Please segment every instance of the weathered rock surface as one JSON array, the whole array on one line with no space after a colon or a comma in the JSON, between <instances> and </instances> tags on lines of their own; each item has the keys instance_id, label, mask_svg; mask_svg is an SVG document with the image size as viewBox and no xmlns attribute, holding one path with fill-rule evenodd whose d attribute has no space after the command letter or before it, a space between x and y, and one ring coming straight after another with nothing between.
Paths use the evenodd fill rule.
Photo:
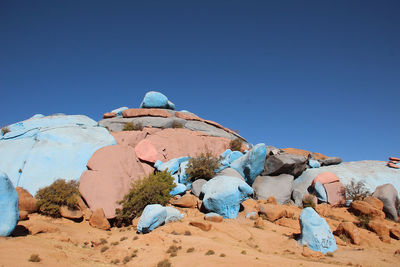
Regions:
<instances>
[{"instance_id":1,"label":"weathered rock surface","mask_svg":"<svg viewBox=\"0 0 400 267\"><path fill-rule=\"evenodd\" d=\"M16 190L7 175L7 174L0 172L0 236L9 236L13 231L17 224L19 219L18 200L18 195Z\"/></svg>"},{"instance_id":2,"label":"weathered rock surface","mask_svg":"<svg viewBox=\"0 0 400 267\"><path fill-rule=\"evenodd\" d=\"M186 194L180 198L171 201L171 203L172 205L184 208L196 208L198 205L198 198L195 196L190 194Z\"/></svg>"},{"instance_id":3,"label":"weathered rock surface","mask_svg":"<svg viewBox=\"0 0 400 267\"><path fill-rule=\"evenodd\" d=\"M282 174L278 176L258 176L255 180L252 186L254 193L256 199L267 199L271 196L275 197L276 201L280 204L284 204L289 203L292 194L293 188L293 184L294 176L286 174Z\"/></svg>"},{"instance_id":4,"label":"weathered rock surface","mask_svg":"<svg viewBox=\"0 0 400 267\"><path fill-rule=\"evenodd\" d=\"M61 206L60 211L61 216L68 219L77 220L82 219L83 215L82 211L78 209L71 209L67 206Z\"/></svg>"},{"instance_id":5,"label":"weathered rock surface","mask_svg":"<svg viewBox=\"0 0 400 267\"><path fill-rule=\"evenodd\" d=\"M89 221L89 224L93 227L98 228L103 230L107 230L111 227L109 222L105 216L104 212L102 208L95 209Z\"/></svg>"},{"instance_id":6,"label":"weathered rock surface","mask_svg":"<svg viewBox=\"0 0 400 267\"><path fill-rule=\"evenodd\" d=\"M37 211L38 207L37 206L37 200L27 191L21 187L16 187L16 190L18 194L18 200L19 211L27 211L28 213L32 213Z\"/></svg>"},{"instance_id":7,"label":"weathered rock surface","mask_svg":"<svg viewBox=\"0 0 400 267\"><path fill-rule=\"evenodd\" d=\"M86 163L94 152L101 147L115 144L115 140L104 127L99 127L95 121L83 115L55 115L45 117L36 116L24 121L7 126L11 131L4 136L0 136L0 153L7 156L0 161L0 169L8 173L10 179L14 185L22 187L30 193L34 195L38 189L49 185L57 179L61 177L67 180L78 180L81 174L86 168Z\"/></svg>"},{"instance_id":8,"label":"weathered rock surface","mask_svg":"<svg viewBox=\"0 0 400 267\"><path fill-rule=\"evenodd\" d=\"M137 227L137 232L145 234L150 232L159 226L164 223L167 218L167 210L162 206L158 204L153 204L151 205L147 205L143 211L143 212L139 220Z\"/></svg>"},{"instance_id":9,"label":"weathered rock surface","mask_svg":"<svg viewBox=\"0 0 400 267\"><path fill-rule=\"evenodd\" d=\"M265 204L260 206L260 211L258 211L262 214L264 214L269 221L273 222L279 219L287 216L287 213L285 208L283 207L285 206L270 204Z\"/></svg>"},{"instance_id":10,"label":"weathered rock surface","mask_svg":"<svg viewBox=\"0 0 400 267\"><path fill-rule=\"evenodd\" d=\"M189 222L189 225L196 227L204 231L210 231L212 227L212 225L208 223L198 222L194 221L190 221L192 222Z\"/></svg>"},{"instance_id":11,"label":"weathered rock surface","mask_svg":"<svg viewBox=\"0 0 400 267\"><path fill-rule=\"evenodd\" d=\"M376 219L375 220L371 220L368 224L368 228L372 231L376 233L380 238L383 242L390 243L390 230L386 225L384 220L380 220Z\"/></svg>"},{"instance_id":12,"label":"weathered rock surface","mask_svg":"<svg viewBox=\"0 0 400 267\"><path fill-rule=\"evenodd\" d=\"M196 197L200 197L201 191L202 193L202 188L205 183L207 183L207 180L203 179L199 179L195 181L192 184L192 192Z\"/></svg>"},{"instance_id":13,"label":"weathered rock surface","mask_svg":"<svg viewBox=\"0 0 400 267\"><path fill-rule=\"evenodd\" d=\"M398 220L398 211L400 202L399 201L398 192L395 187L391 184L384 184L382 185L377 187L372 195L377 198L383 202L383 210L388 216L388 218L390 218L396 221ZM400 178L400 172L399 174L399 180Z\"/></svg>"},{"instance_id":14,"label":"weathered rock surface","mask_svg":"<svg viewBox=\"0 0 400 267\"><path fill-rule=\"evenodd\" d=\"M336 165L341 163L342 161L343 160L339 157L328 157L328 158L321 160L320 161L322 166Z\"/></svg>"},{"instance_id":15,"label":"weathered rock surface","mask_svg":"<svg viewBox=\"0 0 400 267\"><path fill-rule=\"evenodd\" d=\"M323 160L328 158L328 156L326 156L320 153L314 152L312 152L305 150L294 148L283 148L281 150L287 153L299 155L303 156L307 158L313 158L317 160Z\"/></svg>"},{"instance_id":16,"label":"weathered rock surface","mask_svg":"<svg viewBox=\"0 0 400 267\"><path fill-rule=\"evenodd\" d=\"M295 177L297 177L306 169L307 159L306 157L294 154L285 153L281 153L276 155L268 156L265 162L264 169L262 172L262 176L274 176L282 174L289 174Z\"/></svg>"},{"instance_id":17,"label":"weathered rock surface","mask_svg":"<svg viewBox=\"0 0 400 267\"><path fill-rule=\"evenodd\" d=\"M216 213L210 212L212 213L209 213L205 214L204 219L204 220L214 222L221 222L223 221L223 217L220 215Z\"/></svg>"},{"instance_id":18,"label":"weathered rock surface","mask_svg":"<svg viewBox=\"0 0 400 267\"><path fill-rule=\"evenodd\" d=\"M350 210L357 215L364 215L373 218L377 217L378 218L385 218L385 216L384 212L373 207L373 206L366 202L357 200L358 201L355 201L351 202L350 206Z\"/></svg>"},{"instance_id":19,"label":"weathered rock surface","mask_svg":"<svg viewBox=\"0 0 400 267\"><path fill-rule=\"evenodd\" d=\"M343 185L340 181L335 182L323 184L323 186L325 189L327 196L327 202L333 206L341 206L345 205L346 201L345 194L345 189Z\"/></svg>"},{"instance_id":20,"label":"weathered rock surface","mask_svg":"<svg viewBox=\"0 0 400 267\"><path fill-rule=\"evenodd\" d=\"M379 210L383 210L384 204L381 200L377 198L372 196L369 196L365 198L364 197L363 201L366 202L375 208Z\"/></svg>"},{"instance_id":21,"label":"weathered rock surface","mask_svg":"<svg viewBox=\"0 0 400 267\"><path fill-rule=\"evenodd\" d=\"M344 222L340 223L336 230L335 229L334 234L338 236L343 235L347 236L351 241L351 243L355 244L356 245L360 245L361 242L360 233L359 229L352 223L350 222Z\"/></svg>"}]
</instances>

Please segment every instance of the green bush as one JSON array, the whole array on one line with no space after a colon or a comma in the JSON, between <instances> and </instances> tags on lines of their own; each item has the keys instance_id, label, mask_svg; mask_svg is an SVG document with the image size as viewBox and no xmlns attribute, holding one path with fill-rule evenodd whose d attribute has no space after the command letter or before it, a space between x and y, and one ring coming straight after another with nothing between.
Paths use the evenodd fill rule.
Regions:
<instances>
[{"instance_id":1,"label":"green bush","mask_svg":"<svg viewBox=\"0 0 400 267\"><path fill-rule=\"evenodd\" d=\"M215 170L217 170L220 166L220 158L216 157L209 151L205 152L203 152L200 156L193 158L189 158L188 164L186 169L186 173L191 180L194 181L198 179L202 179L209 180L215 176Z\"/></svg>"},{"instance_id":2,"label":"green bush","mask_svg":"<svg viewBox=\"0 0 400 267\"><path fill-rule=\"evenodd\" d=\"M177 121L173 121L172 126L171 124L171 128L183 128L183 127L182 123L181 123Z\"/></svg>"},{"instance_id":3,"label":"green bush","mask_svg":"<svg viewBox=\"0 0 400 267\"><path fill-rule=\"evenodd\" d=\"M77 205L77 201L76 196L79 195L78 186L78 182L72 181L67 182L63 179L58 179L49 186L45 187L41 189L36 193L35 197L38 201L39 212L45 215L56 217L61 217L60 212L60 207L64 205L74 209Z\"/></svg>"},{"instance_id":4,"label":"green bush","mask_svg":"<svg viewBox=\"0 0 400 267\"><path fill-rule=\"evenodd\" d=\"M354 180L351 180L351 182L345 186L345 196L347 201L351 201L362 200L367 197L371 195L371 193L367 188L364 182L362 181L360 181L356 183L355 182Z\"/></svg>"},{"instance_id":5,"label":"green bush","mask_svg":"<svg viewBox=\"0 0 400 267\"><path fill-rule=\"evenodd\" d=\"M10 131L8 127L2 127L1 130L2 134L4 135L10 132Z\"/></svg>"},{"instance_id":6,"label":"green bush","mask_svg":"<svg viewBox=\"0 0 400 267\"><path fill-rule=\"evenodd\" d=\"M150 204L159 204L163 205L167 204L171 196L169 192L176 186L174 179L166 169L165 171L151 174L147 177L133 183L130 190L119 203L122 205L122 209L116 209L116 221L117 225L126 225L130 224L132 219L140 215L145 207Z\"/></svg>"},{"instance_id":7,"label":"green bush","mask_svg":"<svg viewBox=\"0 0 400 267\"><path fill-rule=\"evenodd\" d=\"M238 138L231 140L229 144L229 148L233 151L241 151L243 143L242 139Z\"/></svg>"},{"instance_id":8,"label":"green bush","mask_svg":"<svg viewBox=\"0 0 400 267\"><path fill-rule=\"evenodd\" d=\"M125 131L138 131L143 130L144 127L143 127L141 123L137 123L135 124L132 122L126 122L122 130Z\"/></svg>"}]
</instances>

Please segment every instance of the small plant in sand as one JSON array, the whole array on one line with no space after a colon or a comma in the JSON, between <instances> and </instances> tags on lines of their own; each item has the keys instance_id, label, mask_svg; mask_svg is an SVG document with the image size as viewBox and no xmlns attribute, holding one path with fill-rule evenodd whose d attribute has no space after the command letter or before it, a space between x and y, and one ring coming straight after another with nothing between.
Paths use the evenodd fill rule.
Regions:
<instances>
[{"instance_id":1,"label":"small plant in sand","mask_svg":"<svg viewBox=\"0 0 400 267\"><path fill-rule=\"evenodd\" d=\"M41 260L41 259L38 254L32 254L28 260L28 261L33 262L40 262Z\"/></svg>"},{"instance_id":2,"label":"small plant in sand","mask_svg":"<svg viewBox=\"0 0 400 267\"><path fill-rule=\"evenodd\" d=\"M122 130L125 131L139 131L143 130L144 127L143 126L140 122L135 124L132 122L126 122Z\"/></svg>"},{"instance_id":3,"label":"small plant in sand","mask_svg":"<svg viewBox=\"0 0 400 267\"><path fill-rule=\"evenodd\" d=\"M177 121L173 121L172 125L171 123L171 128L183 128L183 124Z\"/></svg>"},{"instance_id":4,"label":"small plant in sand","mask_svg":"<svg viewBox=\"0 0 400 267\"><path fill-rule=\"evenodd\" d=\"M220 158L217 157L213 155L211 151L207 150L206 152L202 152L198 157L193 158L189 158L188 165L186 169L186 173L190 178L193 182L194 181L198 179L202 179L209 180L215 176L215 172L220 166Z\"/></svg>"},{"instance_id":5,"label":"small plant in sand","mask_svg":"<svg viewBox=\"0 0 400 267\"><path fill-rule=\"evenodd\" d=\"M345 191L344 193L347 201L351 201L362 200L367 197L371 195L371 193L368 189L363 181L358 181L357 183L353 180L351 180L351 182L345 186Z\"/></svg>"},{"instance_id":6,"label":"small plant in sand","mask_svg":"<svg viewBox=\"0 0 400 267\"><path fill-rule=\"evenodd\" d=\"M209 255L214 255L215 254L214 250L209 250L204 254L208 256Z\"/></svg>"},{"instance_id":7,"label":"small plant in sand","mask_svg":"<svg viewBox=\"0 0 400 267\"><path fill-rule=\"evenodd\" d=\"M60 212L60 207L64 205L74 209L77 205L77 200L76 196L79 195L78 187L78 183L75 181L71 181L67 182L63 179L58 179L52 184L39 190L34 197L38 200L37 204L39 208L39 212L45 215L56 217L61 217Z\"/></svg>"},{"instance_id":8,"label":"small plant in sand","mask_svg":"<svg viewBox=\"0 0 400 267\"><path fill-rule=\"evenodd\" d=\"M188 248L186 252L189 253L195 252L193 251L195 250L194 247L190 247L192 248Z\"/></svg>"},{"instance_id":9,"label":"small plant in sand","mask_svg":"<svg viewBox=\"0 0 400 267\"><path fill-rule=\"evenodd\" d=\"M108 250L110 248L107 246L103 246L100 251L102 252L100 253L102 253Z\"/></svg>"},{"instance_id":10,"label":"small plant in sand","mask_svg":"<svg viewBox=\"0 0 400 267\"><path fill-rule=\"evenodd\" d=\"M125 264L129 262L132 258L131 256L125 256L123 259L123 263Z\"/></svg>"},{"instance_id":11,"label":"small plant in sand","mask_svg":"<svg viewBox=\"0 0 400 267\"><path fill-rule=\"evenodd\" d=\"M125 237L121 237L120 240L121 242L128 239L128 237L124 236Z\"/></svg>"},{"instance_id":12,"label":"small plant in sand","mask_svg":"<svg viewBox=\"0 0 400 267\"><path fill-rule=\"evenodd\" d=\"M233 151L241 151L243 143L242 139L238 138L234 138L236 139L231 140L229 144L229 149L231 149Z\"/></svg>"},{"instance_id":13,"label":"small plant in sand","mask_svg":"<svg viewBox=\"0 0 400 267\"><path fill-rule=\"evenodd\" d=\"M2 134L4 135L10 132L10 131L8 127L2 127L1 130Z\"/></svg>"},{"instance_id":14,"label":"small plant in sand","mask_svg":"<svg viewBox=\"0 0 400 267\"><path fill-rule=\"evenodd\" d=\"M163 259L165 260L158 262L157 267L170 267L172 266L171 262L167 259Z\"/></svg>"},{"instance_id":15,"label":"small plant in sand","mask_svg":"<svg viewBox=\"0 0 400 267\"><path fill-rule=\"evenodd\" d=\"M116 217L117 225L127 225L131 224L132 219L138 216L140 216L145 207L150 204L158 204L163 205L167 204L171 196L169 192L175 187L174 179L167 170L162 172L158 172L135 182L128 193L124 196L123 200L118 203L122 205L122 208L116 210Z\"/></svg>"},{"instance_id":16,"label":"small plant in sand","mask_svg":"<svg viewBox=\"0 0 400 267\"><path fill-rule=\"evenodd\" d=\"M314 198L316 197L312 196L314 195L308 194L305 196L304 197L302 201L303 205L303 208L310 207L315 209L315 205Z\"/></svg>"}]
</instances>

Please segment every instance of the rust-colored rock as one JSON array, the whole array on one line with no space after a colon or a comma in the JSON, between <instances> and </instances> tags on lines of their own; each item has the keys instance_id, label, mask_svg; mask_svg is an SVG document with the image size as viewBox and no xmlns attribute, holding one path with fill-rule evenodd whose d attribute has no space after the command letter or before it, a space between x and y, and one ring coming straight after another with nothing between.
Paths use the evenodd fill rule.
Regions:
<instances>
[{"instance_id":1,"label":"rust-colored rock","mask_svg":"<svg viewBox=\"0 0 400 267\"><path fill-rule=\"evenodd\" d=\"M103 230L107 230L111 227L109 222L105 216L104 212L102 208L99 208L94 211L90 219L89 224L93 227L98 228Z\"/></svg>"},{"instance_id":2,"label":"rust-colored rock","mask_svg":"<svg viewBox=\"0 0 400 267\"><path fill-rule=\"evenodd\" d=\"M144 109L129 109L125 110L122 112L122 116L125 118L138 117L148 116L157 117L162 117L167 118L172 116L171 113L166 110L162 109L148 108Z\"/></svg>"},{"instance_id":3,"label":"rust-colored rock","mask_svg":"<svg viewBox=\"0 0 400 267\"><path fill-rule=\"evenodd\" d=\"M61 216L68 219L77 220L81 219L83 216L83 214L81 210L77 209L71 209L67 206L61 206L60 208L60 212Z\"/></svg>"},{"instance_id":4,"label":"rust-colored rock","mask_svg":"<svg viewBox=\"0 0 400 267\"><path fill-rule=\"evenodd\" d=\"M326 184L340 181L336 174L329 172L324 172L319 174L313 179L312 184L313 187L315 183L318 182L322 184Z\"/></svg>"},{"instance_id":5,"label":"rust-colored rock","mask_svg":"<svg viewBox=\"0 0 400 267\"><path fill-rule=\"evenodd\" d=\"M180 198L176 199L174 199L171 201L170 202L172 205L184 208L195 208L199 205L198 204L199 199L195 196L191 194L186 194Z\"/></svg>"},{"instance_id":6,"label":"rust-colored rock","mask_svg":"<svg viewBox=\"0 0 400 267\"><path fill-rule=\"evenodd\" d=\"M303 247L302 256L309 258L319 259L324 258L324 254L322 252L318 251L314 251L309 248L310 247L305 246Z\"/></svg>"},{"instance_id":7,"label":"rust-colored rock","mask_svg":"<svg viewBox=\"0 0 400 267\"><path fill-rule=\"evenodd\" d=\"M365 198L364 197L363 201L366 202L375 208L379 210L383 210L384 205L382 201L381 200L377 198L372 196L369 196Z\"/></svg>"},{"instance_id":8,"label":"rust-colored rock","mask_svg":"<svg viewBox=\"0 0 400 267\"><path fill-rule=\"evenodd\" d=\"M35 235L39 233L51 233L60 232L60 229L52 224L50 223L38 221L34 222L32 222L24 225L28 230L31 235Z\"/></svg>"},{"instance_id":9,"label":"rust-colored rock","mask_svg":"<svg viewBox=\"0 0 400 267\"><path fill-rule=\"evenodd\" d=\"M219 215L215 214L211 215L211 216L206 214L204 217L204 220L214 222L221 222L223 221L223 217Z\"/></svg>"},{"instance_id":10,"label":"rust-colored rock","mask_svg":"<svg viewBox=\"0 0 400 267\"><path fill-rule=\"evenodd\" d=\"M103 119L112 118L117 116L117 114L113 112L108 112L103 114Z\"/></svg>"},{"instance_id":11,"label":"rust-colored rock","mask_svg":"<svg viewBox=\"0 0 400 267\"><path fill-rule=\"evenodd\" d=\"M396 227L392 227L390 230L390 236L395 239L398 240L400 240L400 227L398 226L394 226Z\"/></svg>"},{"instance_id":12,"label":"rust-colored rock","mask_svg":"<svg viewBox=\"0 0 400 267\"><path fill-rule=\"evenodd\" d=\"M115 132L111 132L111 134L119 145L128 145L134 148L139 142L146 138L147 135L149 134L147 130L149 128L146 128L141 131L129 131Z\"/></svg>"},{"instance_id":13,"label":"rust-colored rock","mask_svg":"<svg viewBox=\"0 0 400 267\"><path fill-rule=\"evenodd\" d=\"M20 221L27 220L29 219L29 215L27 211L26 210L22 210L20 211L19 212L19 219Z\"/></svg>"},{"instance_id":14,"label":"rust-colored rock","mask_svg":"<svg viewBox=\"0 0 400 267\"><path fill-rule=\"evenodd\" d=\"M37 201L28 191L21 187L16 187L16 189L18 196L18 202L19 210L22 211L27 211L28 213L32 213L37 211L38 207L37 206Z\"/></svg>"},{"instance_id":15,"label":"rust-colored rock","mask_svg":"<svg viewBox=\"0 0 400 267\"><path fill-rule=\"evenodd\" d=\"M368 227L369 229L377 234L383 242L388 243L390 243L390 231L388 227L386 225L384 220L379 220L375 219L377 220L372 220L368 223Z\"/></svg>"},{"instance_id":16,"label":"rust-colored rock","mask_svg":"<svg viewBox=\"0 0 400 267\"><path fill-rule=\"evenodd\" d=\"M260 213L266 216L266 217L269 221L273 222L283 217L287 217L287 213L283 205L266 204L260 206Z\"/></svg>"},{"instance_id":17,"label":"rust-colored rock","mask_svg":"<svg viewBox=\"0 0 400 267\"><path fill-rule=\"evenodd\" d=\"M346 236L350 239L352 243L356 245L360 245L361 241L360 236L360 232L359 230L353 223L349 222L344 222L340 223L336 230L333 233L338 236L342 235L342 234Z\"/></svg>"},{"instance_id":18,"label":"rust-colored rock","mask_svg":"<svg viewBox=\"0 0 400 267\"><path fill-rule=\"evenodd\" d=\"M199 228L204 231L210 231L212 227L211 224L204 223L200 222L193 221L189 222L189 225Z\"/></svg>"},{"instance_id":19,"label":"rust-colored rock","mask_svg":"<svg viewBox=\"0 0 400 267\"><path fill-rule=\"evenodd\" d=\"M400 162L400 158L394 157L389 157L389 160L392 161Z\"/></svg>"},{"instance_id":20,"label":"rust-colored rock","mask_svg":"<svg viewBox=\"0 0 400 267\"><path fill-rule=\"evenodd\" d=\"M115 145L104 147L96 151L88 161L87 166L89 170L84 172L81 176L79 186L79 191L92 211L102 207L107 218L111 219L115 217L115 209L121 206L117 202L123 199L123 196L128 193L132 183L137 180L146 176L141 163L137 158L134 150L131 146Z\"/></svg>"},{"instance_id":21,"label":"rust-colored rock","mask_svg":"<svg viewBox=\"0 0 400 267\"><path fill-rule=\"evenodd\" d=\"M286 227L299 231L300 231L300 227L299 220L295 220L283 217L284 218L281 218L276 221L275 220L275 224Z\"/></svg>"},{"instance_id":22,"label":"rust-colored rock","mask_svg":"<svg viewBox=\"0 0 400 267\"><path fill-rule=\"evenodd\" d=\"M243 206L243 212L246 214L253 211L258 212L259 210L259 206L260 206L256 200L249 198L247 199L240 204Z\"/></svg>"},{"instance_id":23,"label":"rust-colored rock","mask_svg":"<svg viewBox=\"0 0 400 267\"><path fill-rule=\"evenodd\" d=\"M277 202L274 196L270 196L269 198L268 196L267 203L268 203L276 205L277 203Z\"/></svg>"},{"instance_id":24,"label":"rust-colored rock","mask_svg":"<svg viewBox=\"0 0 400 267\"><path fill-rule=\"evenodd\" d=\"M264 223L262 218L258 218L254 223L254 226L258 228L262 228L264 227Z\"/></svg>"},{"instance_id":25,"label":"rust-colored rock","mask_svg":"<svg viewBox=\"0 0 400 267\"><path fill-rule=\"evenodd\" d=\"M350 205L350 210L357 215L363 215L368 216L373 218L375 217L384 219L385 218L385 214L382 210L378 210L368 203L364 201L362 201L356 200L358 201L353 201Z\"/></svg>"},{"instance_id":26,"label":"rust-colored rock","mask_svg":"<svg viewBox=\"0 0 400 267\"><path fill-rule=\"evenodd\" d=\"M144 139L137 144L134 149L138 158L143 161L154 163L160 158L160 156L153 144L148 139Z\"/></svg>"}]
</instances>

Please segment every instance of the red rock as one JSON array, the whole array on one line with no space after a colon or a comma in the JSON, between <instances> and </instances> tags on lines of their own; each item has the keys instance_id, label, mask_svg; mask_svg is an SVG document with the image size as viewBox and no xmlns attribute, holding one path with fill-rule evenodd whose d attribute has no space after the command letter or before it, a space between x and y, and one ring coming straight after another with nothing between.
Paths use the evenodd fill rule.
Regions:
<instances>
[{"instance_id":1,"label":"red rock","mask_svg":"<svg viewBox=\"0 0 400 267\"><path fill-rule=\"evenodd\" d=\"M270 196L269 198L268 196L267 203L273 204L277 204L277 202L274 196Z\"/></svg>"},{"instance_id":2,"label":"red rock","mask_svg":"<svg viewBox=\"0 0 400 267\"><path fill-rule=\"evenodd\" d=\"M105 230L107 230L111 227L109 222L106 218L103 209L99 208L94 211L89 222L89 224L93 227Z\"/></svg>"},{"instance_id":3,"label":"red rock","mask_svg":"<svg viewBox=\"0 0 400 267\"><path fill-rule=\"evenodd\" d=\"M333 206L344 206L346 202L345 195L345 189L343 185L340 181L335 182L323 184L324 187L326 191L328 203L332 205Z\"/></svg>"},{"instance_id":4,"label":"red rock","mask_svg":"<svg viewBox=\"0 0 400 267\"><path fill-rule=\"evenodd\" d=\"M283 217L284 218L281 218L276 221L275 220L275 224L286 227L299 231L300 231L300 227L299 220L295 220Z\"/></svg>"},{"instance_id":5,"label":"red rock","mask_svg":"<svg viewBox=\"0 0 400 267\"><path fill-rule=\"evenodd\" d=\"M366 202L375 208L379 210L383 210L384 205L382 201L379 199L375 197L369 196L365 198L364 197L363 201Z\"/></svg>"},{"instance_id":6,"label":"red rock","mask_svg":"<svg viewBox=\"0 0 400 267\"><path fill-rule=\"evenodd\" d=\"M191 194L186 194L180 198L172 200L171 203L172 205L185 208L196 208L198 205L198 201L199 199L195 196Z\"/></svg>"},{"instance_id":7,"label":"red rock","mask_svg":"<svg viewBox=\"0 0 400 267\"><path fill-rule=\"evenodd\" d=\"M175 117L187 120L193 120L200 121L204 121L204 120L200 118L190 114L182 112L177 112L179 111L175 112Z\"/></svg>"},{"instance_id":8,"label":"red rock","mask_svg":"<svg viewBox=\"0 0 400 267\"><path fill-rule=\"evenodd\" d=\"M77 209L71 209L67 206L61 206L60 211L61 216L65 218L76 220L77 219L81 219L83 216L83 214L81 210Z\"/></svg>"},{"instance_id":9,"label":"red rock","mask_svg":"<svg viewBox=\"0 0 400 267\"><path fill-rule=\"evenodd\" d=\"M400 158L394 157L389 157L389 160L394 161L395 161L399 162L400 160Z\"/></svg>"},{"instance_id":10,"label":"red rock","mask_svg":"<svg viewBox=\"0 0 400 267\"><path fill-rule=\"evenodd\" d=\"M37 200L27 191L24 188L20 187L16 187L16 189L18 196L18 202L19 210L22 211L27 211L28 213L32 213L37 211L38 207L37 206Z\"/></svg>"},{"instance_id":11,"label":"red rock","mask_svg":"<svg viewBox=\"0 0 400 267\"><path fill-rule=\"evenodd\" d=\"M382 220L373 220L368 223L368 227L369 229L377 234L383 242L388 243L390 243L390 231L388 227L386 226L384 221Z\"/></svg>"},{"instance_id":12,"label":"red rock","mask_svg":"<svg viewBox=\"0 0 400 267\"><path fill-rule=\"evenodd\" d=\"M137 180L146 176L141 163L137 158L134 149L129 146L115 145L104 147L96 151L89 160L87 164L89 170L84 172L81 176L79 186L79 191L92 211L102 207L107 218L111 219L115 217L115 209L121 207L117 202L121 200L125 194L129 192L132 182Z\"/></svg>"},{"instance_id":13,"label":"red rock","mask_svg":"<svg viewBox=\"0 0 400 267\"><path fill-rule=\"evenodd\" d=\"M304 156L307 158L311 153L313 157L317 160L323 160L328 158L328 157L320 153L312 152L305 150L294 148L284 148L280 150L282 150L288 153L293 154Z\"/></svg>"},{"instance_id":14,"label":"red rock","mask_svg":"<svg viewBox=\"0 0 400 267\"><path fill-rule=\"evenodd\" d=\"M243 206L243 212L246 214L253 211L258 212L259 208L258 202L256 200L249 198L247 199L240 204Z\"/></svg>"},{"instance_id":15,"label":"red rock","mask_svg":"<svg viewBox=\"0 0 400 267\"><path fill-rule=\"evenodd\" d=\"M165 118L173 116L171 114L171 113L166 110L162 109L148 108L144 109L129 109L125 110L122 112L122 116L125 118L136 117L148 116L159 117L165 117Z\"/></svg>"},{"instance_id":16,"label":"red rock","mask_svg":"<svg viewBox=\"0 0 400 267\"><path fill-rule=\"evenodd\" d=\"M189 225L191 225L195 227L199 228L204 231L210 231L212 226L211 225L211 224L204 223L200 222L191 221L190 223L189 221Z\"/></svg>"},{"instance_id":17,"label":"red rock","mask_svg":"<svg viewBox=\"0 0 400 267\"><path fill-rule=\"evenodd\" d=\"M390 229L390 236L395 239L398 240L400 240L400 227L398 226L396 226Z\"/></svg>"},{"instance_id":18,"label":"red rock","mask_svg":"<svg viewBox=\"0 0 400 267\"><path fill-rule=\"evenodd\" d=\"M204 220L214 222L221 222L223 221L223 217L220 215L215 215L211 216L204 216Z\"/></svg>"},{"instance_id":19,"label":"red rock","mask_svg":"<svg viewBox=\"0 0 400 267\"><path fill-rule=\"evenodd\" d=\"M313 258L318 259L324 258L324 254L322 252L318 251L314 251L309 248L310 247L304 246L303 249L302 256L309 258Z\"/></svg>"},{"instance_id":20,"label":"red rock","mask_svg":"<svg viewBox=\"0 0 400 267\"><path fill-rule=\"evenodd\" d=\"M316 182L320 182L322 184L332 183L335 182L340 181L338 177L333 173L329 172L324 172L317 175L312 182L312 185L313 187Z\"/></svg>"},{"instance_id":21,"label":"red rock","mask_svg":"<svg viewBox=\"0 0 400 267\"><path fill-rule=\"evenodd\" d=\"M103 115L103 119L112 118L117 116L117 114L113 112L107 112L109 113L104 113Z\"/></svg>"},{"instance_id":22,"label":"red rock","mask_svg":"<svg viewBox=\"0 0 400 267\"><path fill-rule=\"evenodd\" d=\"M285 209L282 205L266 204L260 206L260 213L265 215L268 220L273 222L283 217L287 217L287 213Z\"/></svg>"},{"instance_id":23,"label":"red rock","mask_svg":"<svg viewBox=\"0 0 400 267\"><path fill-rule=\"evenodd\" d=\"M27 211L26 210L22 210L20 211L19 212L19 220L21 221L30 219L29 218L29 216Z\"/></svg>"},{"instance_id":24,"label":"red rock","mask_svg":"<svg viewBox=\"0 0 400 267\"><path fill-rule=\"evenodd\" d=\"M254 226L258 228L262 228L264 227L264 223L262 218L258 218L254 223Z\"/></svg>"},{"instance_id":25,"label":"red rock","mask_svg":"<svg viewBox=\"0 0 400 267\"><path fill-rule=\"evenodd\" d=\"M391 162L388 162L387 165L388 166L392 168L399 169L400 167L395 164Z\"/></svg>"},{"instance_id":26,"label":"red rock","mask_svg":"<svg viewBox=\"0 0 400 267\"><path fill-rule=\"evenodd\" d=\"M137 144L134 149L135 149L136 154L139 159L148 162L155 163L160 156L157 151L153 144L148 139L144 139Z\"/></svg>"},{"instance_id":27,"label":"red rock","mask_svg":"<svg viewBox=\"0 0 400 267\"><path fill-rule=\"evenodd\" d=\"M385 218L385 214L384 212L373 207L373 206L366 202L357 200L358 201L355 201L351 202L350 206L350 210L357 215L363 215L371 217L384 218Z\"/></svg>"},{"instance_id":28,"label":"red rock","mask_svg":"<svg viewBox=\"0 0 400 267\"><path fill-rule=\"evenodd\" d=\"M360 245L361 241L360 236L360 232L358 228L352 223L350 222L342 222L337 228L334 232L335 235L339 236L343 234L349 238L350 238L351 242L356 245Z\"/></svg>"}]
</instances>

